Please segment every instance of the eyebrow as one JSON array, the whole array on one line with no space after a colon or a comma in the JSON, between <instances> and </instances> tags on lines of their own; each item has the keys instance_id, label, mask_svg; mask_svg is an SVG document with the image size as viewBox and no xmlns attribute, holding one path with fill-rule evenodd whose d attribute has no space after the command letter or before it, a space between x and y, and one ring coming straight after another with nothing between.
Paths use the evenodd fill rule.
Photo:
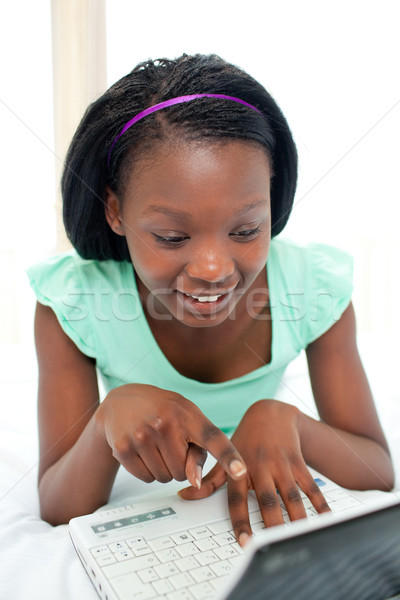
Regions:
<instances>
[{"instance_id":1,"label":"eyebrow","mask_svg":"<svg viewBox=\"0 0 400 600\"><path fill-rule=\"evenodd\" d=\"M191 215L184 211L178 211L173 209L166 206L158 205L149 205L146 210L145 213L152 212L161 213L161 214L186 221L188 221L191 219ZM238 212L236 216L243 216L255 208L258 208L266 205L266 200L264 199L249 203Z\"/></svg>"},{"instance_id":2,"label":"eyebrow","mask_svg":"<svg viewBox=\"0 0 400 600\"><path fill-rule=\"evenodd\" d=\"M163 214L179 219L186 220L190 220L190 214L184 211L177 211L171 208L165 206L159 205L149 205L145 211L145 213L154 212Z\"/></svg>"},{"instance_id":3,"label":"eyebrow","mask_svg":"<svg viewBox=\"0 0 400 600\"><path fill-rule=\"evenodd\" d=\"M246 205L243 209L239 211L238 216L242 216L246 214L255 208L257 208L262 207L267 205L266 199L260 199L262 200L255 201Z\"/></svg>"}]
</instances>

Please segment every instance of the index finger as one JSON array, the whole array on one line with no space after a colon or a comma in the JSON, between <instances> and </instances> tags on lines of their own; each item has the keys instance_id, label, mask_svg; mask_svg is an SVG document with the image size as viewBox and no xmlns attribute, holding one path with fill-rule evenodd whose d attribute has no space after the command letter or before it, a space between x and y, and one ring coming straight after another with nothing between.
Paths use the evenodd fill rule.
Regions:
<instances>
[{"instance_id":1,"label":"index finger","mask_svg":"<svg viewBox=\"0 0 400 600\"><path fill-rule=\"evenodd\" d=\"M233 481L232 479L228 481L228 506L234 534L240 546L244 547L248 542L252 533L249 517L248 504L248 483L246 478L239 481Z\"/></svg>"},{"instance_id":2,"label":"index finger","mask_svg":"<svg viewBox=\"0 0 400 600\"><path fill-rule=\"evenodd\" d=\"M196 443L210 453L224 469L229 477L236 480L243 478L247 474L247 469L244 461L238 451L226 435L217 427L213 423L203 416L203 421L199 430L190 441Z\"/></svg>"}]
</instances>

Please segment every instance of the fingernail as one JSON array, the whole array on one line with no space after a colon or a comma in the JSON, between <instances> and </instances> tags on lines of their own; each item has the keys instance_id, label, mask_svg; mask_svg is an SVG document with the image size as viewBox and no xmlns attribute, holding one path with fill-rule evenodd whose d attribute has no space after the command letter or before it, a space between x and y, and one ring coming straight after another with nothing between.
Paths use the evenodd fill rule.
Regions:
<instances>
[{"instance_id":1,"label":"fingernail","mask_svg":"<svg viewBox=\"0 0 400 600\"><path fill-rule=\"evenodd\" d=\"M230 464L230 470L232 474L236 477L239 477L245 474L247 470L245 465L237 459L234 459Z\"/></svg>"},{"instance_id":2,"label":"fingernail","mask_svg":"<svg viewBox=\"0 0 400 600\"><path fill-rule=\"evenodd\" d=\"M196 474L195 481L196 485L199 490L201 489L202 475L202 467L198 465L196 468Z\"/></svg>"},{"instance_id":3,"label":"fingernail","mask_svg":"<svg viewBox=\"0 0 400 600\"><path fill-rule=\"evenodd\" d=\"M248 543L250 541L250 537L247 533L243 532L239 535L238 542L241 547L245 547Z\"/></svg>"}]
</instances>

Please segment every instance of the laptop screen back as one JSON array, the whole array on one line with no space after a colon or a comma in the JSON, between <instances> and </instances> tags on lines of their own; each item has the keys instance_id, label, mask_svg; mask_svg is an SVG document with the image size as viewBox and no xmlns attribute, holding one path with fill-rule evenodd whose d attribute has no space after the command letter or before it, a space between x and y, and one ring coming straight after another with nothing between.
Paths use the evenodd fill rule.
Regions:
<instances>
[{"instance_id":1,"label":"laptop screen back","mask_svg":"<svg viewBox=\"0 0 400 600\"><path fill-rule=\"evenodd\" d=\"M400 591L400 505L395 505L371 514L365 515L340 523L267 545L258 550L240 582L226 600L294 600L383 600L393 596Z\"/></svg>"}]
</instances>

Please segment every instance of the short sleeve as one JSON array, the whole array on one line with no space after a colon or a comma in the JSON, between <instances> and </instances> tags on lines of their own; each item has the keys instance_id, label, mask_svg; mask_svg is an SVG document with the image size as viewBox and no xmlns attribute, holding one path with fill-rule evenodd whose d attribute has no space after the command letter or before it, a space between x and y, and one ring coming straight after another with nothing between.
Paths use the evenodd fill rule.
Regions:
<instances>
[{"instance_id":1,"label":"short sleeve","mask_svg":"<svg viewBox=\"0 0 400 600\"><path fill-rule=\"evenodd\" d=\"M39 302L52 308L63 330L73 341L82 353L91 357L96 358L94 330L91 326L91 308L90 304L93 293L90 282L85 277L84 261L74 252L58 255L30 267L27 271L31 286Z\"/></svg>"},{"instance_id":2,"label":"short sleeve","mask_svg":"<svg viewBox=\"0 0 400 600\"><path fill-rule=\"evenodd\" d=\"M338 248L322 244L310 244L308 248L308 270L306 336L307 345L325 333L341 316L350 303L353 289L353 258L346 252Z\"/></svg>"}]
</instances>

